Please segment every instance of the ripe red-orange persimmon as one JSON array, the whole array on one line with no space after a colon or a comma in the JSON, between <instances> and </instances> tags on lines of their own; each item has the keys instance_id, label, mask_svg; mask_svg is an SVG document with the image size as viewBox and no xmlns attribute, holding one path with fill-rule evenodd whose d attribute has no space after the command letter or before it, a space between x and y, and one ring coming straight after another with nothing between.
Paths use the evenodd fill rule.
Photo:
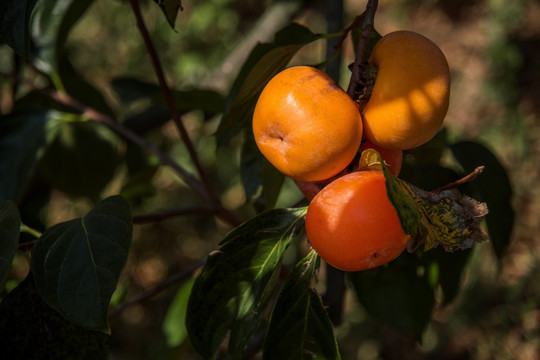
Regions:
<instances>
[{"instance_id":1,"label":"ripe red-orange persimmon","mask_svg":"<svg viewBox=\"0 0 540 360\"><path fill-rule=\"evenodd\" d=\"M311 245L319 255L323 259L333 266L346 271L359 271L383 265L394 259L403 252L410 237L402 229L398 216L387 195L384 175L376 171L357 171L336 179L319 192L313 199L308 208L305 223L306 234Z\"/></svg>"},{"instance_id":2,"label":"ripe red-orange persimmon","mask_svg":"<svg viewBox=\"0 0 540 360\"><path fill-rule=\"evenodd\" d=\"M332 177L344 169L352 160L360 147L362 136L362 123L361 116L354 103L344 91L325 73L312 67L298 66L284 70L271 79L265 87L258 100L254 111L252 125L254 137L258 147L264 156L282 173L296 180L307 181L321 181Z\"/></svg>"}]
</instances>

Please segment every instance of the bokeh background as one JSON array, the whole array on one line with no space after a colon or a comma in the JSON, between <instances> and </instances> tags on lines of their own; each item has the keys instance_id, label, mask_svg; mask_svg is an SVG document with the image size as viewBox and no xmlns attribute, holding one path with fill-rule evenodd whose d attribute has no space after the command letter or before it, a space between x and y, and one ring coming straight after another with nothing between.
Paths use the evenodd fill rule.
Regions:
<instances>
[{"instance_id":1,"label":"bokeh background","mask_svg":"<svg viewBox=\"0 0 540 360\"><path fill-rule=\"evenodd\" d=\"M347 295L345 322L335 330L344 359L540 359L540 106L540 2L533 0L388 0L380 2L374 26L383 35L394 30L407 29L420 32L438 44L446 55L452 71L452 94L446 125L449 138L477 140L492 150L507 170L513 189L513 205L516 215L511 241L502 260L498 261L489 243L476 245L463 278L460 294L451 304L437 308L421 345L375 323L356 302L352 294ZM206 87L227 94L244 60L258 41L271 41L276 31L292 21L299 22L314 32L327 32L327 14L337 1L186 0L176 22L176 31L171 30L159 8L151 1L142 1L145 19L161 58L169 83L176 88ZM112 89L112 79L133 76L155 84L156 79L127 1L96 1L69 37L69 56L74 66L105 94L110 104L126 118L144 104L123 107ZM135 226L132 253L112 305L120 304L199 263L231 228L213 218L191 215ZM171 348L163 322L174 296L190 281L188 276L147 300L129 307L112 319L111 359L197 359L187 340ZM255 213L246 201L239 174L238 160L240 139L233 139L231 146L217 150L214 135L220 116L209 119L194 111L183 116L187 128L227 207L246 219ZM105 191L140 198L133 213L142 214L197 204L197 200L170 170L156 167L144 175L147 185L126 189L121 170ZM89 201L54 191L41 213L43 223L50 225L84 214L91 206ZM172 154L177 160L187 159L187 154L172 124L167 123L145 135L156 145ZM292 62L315 64L325 60L326 48L323 40L305 47ZM343 23L348 26L365 9L365 1L345 0L343 6ZM301 200L301 195L291 182L286 181L277 206L292 206ZM349 74L347 66L354 58L352 46L347 39L342 59L340 82L346 87ZM15 263L13 278L20 281L28 271L25 260L19 257ZM2 69L11 67L9 50L0 48ZM156 159L133 157L152 164ZM168 330L182 338L182 330ZM1 106L9 106L5 97Z\"/></svg>"}]
</instances>

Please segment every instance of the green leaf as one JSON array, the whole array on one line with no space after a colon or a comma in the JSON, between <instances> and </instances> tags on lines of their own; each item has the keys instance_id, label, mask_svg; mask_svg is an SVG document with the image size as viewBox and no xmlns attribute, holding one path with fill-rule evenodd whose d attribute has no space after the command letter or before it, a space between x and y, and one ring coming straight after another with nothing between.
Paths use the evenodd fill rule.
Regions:
<instances>
[{"instance_id":1,"label":"green leaf","mask_svg":"<svg viewBox=\"0 0 540 360\"><path fill-rule=\"evenodd\" d=\"M44 151L57 132L56 121L58 117L58 113L51 111L17 111L5 116L0 117L0 159L0 201L8 199L15 201L19 201L30 179L34 172L36 166Z\"/></svg>"},{"instance_id":2,"label":"green leaf","mask_svg":"<svg viewBox=\"0 0 540 360\"><path fill-rule=\"evenodd\" d=\"M16 204L12 200L7 200L0 202L0 283L5 278L11 269L13 259L18 248L21 220Z\"/></svg>"},{"instance_id":3,"label":"green leaf","mask_svg":"<svg viewBox=\"0 0 540 360\"><path fill-rule=\"evenodd\" d=\"M419 271L419 262L415 255L405 253L385 266L370 270L348 273L359 301L370 315L378 321L401 332L406 335L420 341L425 329L430 320L434 302L434 292L429 280L428 273Z\"/></svg>"},{"instance_id":4,"label":"green leaf","mask_svg":"<svg viewBox=\"0 0 540 360\"><path fill-rule=\"evenodd\" d=\"M30 59L30 36L28 23L33 9L36 2L36 0L4 0L2 5L0 8L0 40L8 45L18 54L27 61Z\"/></svg>"},{"instance_id":5,"label":"green leaf","mask_svg":"<svg viewBox=\"0 0 540 360\"><path fill-rule=\"evenodd\" d=\"M209 255L205 265L197 277L189 299L186 324L192 345L205 358L212 358L216 356L219 347L228 331L231 330L229 349L230 354L239 356L248 340L258 325L277 281L277 277L285 251L300 227L307 209L277 209L266 212L250 220L233 230L222 240L220 248Z\"/></svg>"},{"instance_id":6,"label":"green leaf","mask_svg":"<svg viewBox=\"0 0 540 360\"><path fill-rule=\"evenodd\" d=\"M32 62L38 69L47 74L51 75L58 71L59 63L63 56L64 46L71 29L93 2L93 0L39 0L36 4L33 10L30 21L31 37L32 42L31 57Z\"/></svg>"},{"instance_id":7,"label":"green leaf","mask_svg":"<svg viewBox=\"0 0 540 360\"><path fill-rule=\"evenodd\" d=\"M100 90L98 90L91 84L78 72L74 68L71 63L67 58L67 56L64 56L57 60L57 72L62 85L63 91L67 93L72 97L84 104L98 111L114 118L115 114Z\"/></svg>"},{"instance_id":8,"label":"green leaf","mask_svg":"<svg viewBox=\"0 0 540 360\"><path fill-rule=\"evenodd\" d=\"M306 28L298 24L292 23L276 33L274 43L259 43L252 51L243 66L232 87L227 103L226 109L218 130L218 145L223 144L243 127L250 123L253 110L259 95L268 81L288 64L291 59L303 46L321 38L321 35L314 34Z\"/></svg>"},{"instance_id":9,"label":"green leaf","mask_svg":"<svg viewBox=\"0 0 540 360\"><path fill-rule=\"evenodd\" d=\"M87 196L96 199L113 177L121 159L118 148L119 139L115 133L98 123L87 121L80 121L81 116L73 114L63 114L63 121L56 138L43 156L39 165L40 172L51 185L73 196Z\"/></svg>"},{"instance_id":10,"label":"green leaf","mask_svg":"<svg viewBox=\"0 0 540 360\"><path fill-rule=\"evenodd\" d=\"M330 320L319 296L310 286L315 272L318 266L318 255L313 251L297 264L294 270L288 277L278 297L270 318L270 322L263 349L263 359L295 359L311 359L315 358L328 359L341 359Z\"/></svg>"},{"instance_id":11,"label":"green leaf","mask_svg":"<svg viewBox=\"0 0 540 360\"><path fill-rule=\"evenodd\" d=\"M35 288L31 273L27 278L6 296L0 304L0 345L3 359L51 359L104 360L109 358L108 351L110 336L101 332L87 329L76 325L66 320L56 311L43 302Z\"/></svg>"},{"instance_id":12,"label":"green leaf","mask_svg":"<svg viewBox=\"0 0 540 360\"><path fill-rule=\"evenodd\" d=\"M457 252L449 253L440 248L436 248L431 251L426 253L422 256L421 261L427 271L431 273L428 275L434 277L429 281L434 285L440 285L444 297L443 304L444 305L451 303L458 294L462 283L462 275L471 254L471 249Z\"/></svg>"},{"instance_id":13,"label":"green leaf","mask_svg":"<svg viewBox=\"0 0 540 360\"><path fill-rule=\"evenodd\" d=\"M510 240L514 222L515 214L511 204L512 196L512 188L506 171L491 151L481 144L469 141L462 141L449 146L453 155L466 172L471 172L478 166L485 166L483 173L471 185L476 192L480 197L489 207L490 212L486 217L486 223L488 232L496 254L499 259L503 256L505 250Z\"/></svg>"},{"instance_id":14,"label":"green leaf","mask_svg":"<svg viewBox=\"0 0 540 360\"><path fill-rule=\"evenodd\" d=\"M279 194L285 179L285 176L272 165L268 161L264 161L263 164L262 178L263 184L263 196L265 208L267 210L274 208L277 202Z\"/></svg>"},{"instance_id":15,"label":"green leaf","mask_svg":"<svg viewBox=\"0 0 540 360\"><path fill-rule=\"evenodd\" d=\"M479 226L480 219L487 214L487 207L485 203L481 203L461 193L455 188L438 192L428 192L410 184L390 174L378 152L370 148L362 152L359 168L383 171L386 179L387 194L397 213L405 233L411 235L411 239L408 244L408 250L412 251L424 244L424 252L439 245L443 246L446 251L470 248L475 242L487 240L487 236Z\"/></svg>"},{"instance_id":16,"label":"green leaf","mask_svg":"<svg viewBox=\"0 0 540 360\"><path fill-rule=\"evenodd\" d=\"M32 267L37 291L46 303L59 312L68 320L88 328L108 332L107 311L111 297L116 287L119 276L126 262L132 236L132 222L128 203L119 196L112 196L100 202L85 216L56 225L45 231L32 250Z\"/></svg>"},{"instance_id":17,"label":"green leaf","mask_svg":"<svg viewBox=\"0 0 540 360\"><path fill-rule=\"evenodd\" d=\"M185 323L189 297L195 280L189 280L179 289L168 310L163 322L162 328L167 340L167 345L172 348L181 345L188 335Z\"/></svg>"},{"instance_id":18,"label":"green leaf","mask_svg":"<svg viewBox=\"0 0 540 360\"><path fill-rule=\"evenodd\" d=\"M175 24L176 19L179 11L183 11L181 0L154 0L155 3L158 4L172 29L174 30Z\"/></svg>"}]
</instances>

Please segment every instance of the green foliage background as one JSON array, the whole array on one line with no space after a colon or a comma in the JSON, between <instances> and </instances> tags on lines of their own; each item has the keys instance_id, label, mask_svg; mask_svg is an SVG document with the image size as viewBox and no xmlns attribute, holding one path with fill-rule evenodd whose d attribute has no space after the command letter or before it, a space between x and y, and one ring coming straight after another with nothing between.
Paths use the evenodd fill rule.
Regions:
<instances>
[{"instance_id":1,"label":"green foliage background","mask_svg":"<svg viewBox=\"0 0 540 360\"><path fill-rule=\"evenodd\" d=\"M446 131L451 142L466 139L481 140L505 166L514 190L512 206L516 211L516 223L509 248L498 248L499 260L489 244L480 244L471 251L438 257L438 252L423 259L418 283L404 284L382 272L362 273L354 282L370 305L370 296L386 300L371 304L381 317L372 317L355 299L352 292L347 292L345 322L335 330L343 359L404 359L439 358L443 353L450 359L508 359L533 357L540 345L540 288L536 279L540 256L540 159L540 104L540 64L538 58L540 5L531 0L507 2L495 0L473 1L423 1L393 0L380 3L375 25L381 35L400 28L418 31L433 39L445 51L452 69L453 89ZM97 198L119 193L131 202L134 216L168 209L197 208L190 216L173 217L159 222L135 225L129 258L112 301L112 309L173 275L188 270L214 250L231 227L205 214L198 198L168 169L157 166L158 160L132 145L119 145L106 130L94 130L92 124L64 122L52 149L78 144L83 148L98 148L105 152L84 160L74 151L63 171L78 171L79 182L64 184L61 169L54 169L55 157L51 152L41 161L39 175L30 186L37 194L53 185L49 196L34 196L21 207L23 223L41 231L55 224L85 215L93 206ZM203 111L185 112L182 116L200 158L225 206L244 220L253 216L258 205L245 197L240 170L240 135L229 139L228 146L220 147L215 136L220 119L215 108L221 108L238 72L253 45L251 35L268 42L291 19L316 32L326 32L325 9L319 2L270 2L223 0L182 1L183 9L176 21L176 31L172 31L160 9L151 1L141 2L145 19L171 85L184 99L195 86L215 90ZM113 109L134 129L145 129L144 137L185 165L190 159L161 103L153 99L145 87L144 96L133 91L146 85L155 87L156 79L127 1L95 1L67 39L67 53L61 57L72 65L62 67L66 89L81 76L98 90L95 98L105 112ZM183 301L184 283L178 283L144 302L133 305L110 320L111 334L108 344L112 356L119 359L198 358L181 327L163 326L171 305ZM417 311L420 316L433 318L420 344L384 326L387 306L412 287L420 294L430 287L430 277L444 266L469 263L461 274L462 284L448 282L435 299L422 295L423 302L439 304L431 315L421 312L422 304L401 304L400 312ZM7 292L23 281L29 271L24 252L18 251L5 287ZM306 46L291 62L317 64L324 60L324 41ZM292 182L286 179L275 207L291 207L303 198ZM1 79L1 112L8 113L12 104L11 80ZM449 178L443 175L440 183L426 181L406 165L403 172L419 186L436 188ZM0 71L8 74L13 68L12 51L5 45L0 48ZM424 175L434 162L422 153L409 152L405 160L411 164L422 163ZM364 10L365 2L345 2L345 24ZM293 248L282 261L291 270L305 248ZM348 81L347 64L352 61L352 49L346 46L342 68L342 84ZM121 168L107 149L119 149L126 159ZM82 185L88 174L99 172L101 184ZM150 127L137 116L142 110L160 125ZM98 132L98 144L84 144L86 132ZM395 266L412 272L407 255L399 259ZM448 148L439 157L455 171ZM25 75L43 82L35 72L25 67ZM17 291L35 294L35 290L26 285ZM18 99L21 105L37 102L33 99ZM133 87L132 78L146 82ZM55 118L51 115L46 121L53 127ZM414 328L415 324L404 322L403 328ZM87 347L101 352L100 344ZM39 139L35 144L45 144L50 139ZM0 154L3 163L11 157ZM21 84L20 95L28 90ZM22 240L33 240L25 233ZM494 193L499 184L491 184Z\"/></svg>"}]
</instances>

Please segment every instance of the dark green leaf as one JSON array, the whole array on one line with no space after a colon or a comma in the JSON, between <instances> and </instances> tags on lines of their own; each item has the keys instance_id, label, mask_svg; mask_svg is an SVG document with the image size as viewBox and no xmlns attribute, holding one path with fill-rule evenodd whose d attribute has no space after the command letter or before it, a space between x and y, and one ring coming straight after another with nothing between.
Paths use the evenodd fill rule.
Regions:
<instances>
[{"instance_id":1,"label":"dark green leaf","mask_svg":"<svg viewBox=\"0 0 540 360\"><path fill-rule=\"evenodd\" d=\"M32 267L37 291L46 303L59 312L67 319L79 325L95 330L108 331L107 314L110 299L116 287L119 276L126 262L131 240L132 228L131 214L128 203L118 195L106 199L99 203L85 216L53 226L40 237L32 252Z\"/></svg>"},{"instance_id":2,"label":"dark green leaf","mask_svg":"<svg viewBox=\"0 0 540 360\"><path fill-rule=\"evenodd\" d=\"M0 202L0 281L1 283L11 269L13 259L18 247L21 221L17 207L13 201L8 200Z\"/></svg>"},{"instance_id":3,"label":"dark green leaf","mask_svg":"<svg viewBox=\"0 0 540 360\"><path fill-rule=\"evenodd\" d=\"M57 127L53 125L58 116L57 112L34 111L32 112L28 111L24 112L20 111L7 115L0 118L0 160L0 201L8 199L15 201L19 201L35 169L35 167L43 152L57 132Z\"/></svg>"},{"instance_id":4,"label":"dark green leaf","mask_svg":"<svg viewBox=\"0 0 540 360\"><path fill-rule=\"evenodd\" d=\"M120 161L120 155L118 151L118 137L112 131L98 123L86 121L78 121L80 116L72 114L63 114L64 120L61 125L58 135L55 140L47 150L43 157L39 168L41 173L51 185L73 196L87 196L91 198L97 198L112 178ZM76 121L67 121L71 119Z\"/></svg>"},{"instance_id":5,"label":"dark green leaf","mask_svg":"<svg viewBox=\"0 0 540 360\"><path fill-rule=\"evenodd\" d=\"M241 154L240 167L242 182L247 199L249 200L256 195L263 180L263 165L266 160L260 152L255 142L251 129L247 129L244 131L245 137Z\"/></svg>"},{"instance_id":6,"label":"dark green leaf","mask_svg":"<svg viewBox=\"0 0 540 360\"><path fill-rule=\"evenodd\" d=\"M106 100L101 91L98 90L92 85L80 74L74 69L71 63L66 56L64 56L57 60L58 65L57 70L59 78L62 84L63 90L72 97L84 104L100 112L115 118L114 112Z\"/></svg>"},{"instance_id":7,"label":"dark green leaf","mask_svg":"<svg viewBox=\"0 0 540 360\"><path fill-rule=\"evenodd\" d=\"M77 360L104 360L109 358L108 351L109 340L110 336L98 331L93 331L76 325L66 320L56 311L43 302L35 288L32 277L30 274L25 280L4 298L0 304L0 345L3 359L23 359L27 360L50 359Z\"/></svg>"},{"instance_id":8,"label":"dark green leaf","mask_svg":"<svg viewBox=\"0 0 540 360\"><path fill-rule=\"evenodd\" d=\"M340 359L337 343L330 320L319 296L311 287L313 276L318 264L318 257L313 250L309 255L297 264L294 270L288 277L279 295L271 315L270 321L263 349L263 359L289 359L293 360L318 358L325 359Z\"/></svg>"},{"instance_id":9,"label":"dark green leaf","mask_svg":"<svg viewBox=\"0 0 540 360\"><path fill-rule=\"evenodd\" d=\"M8 45L18 54L26 60L29 60L30 54L30 40L29 27L28 25L33 8L37 0L4 0L0 9L0 40Z\"/></svg>"},{"instance_id":10,"label":"dark green leaf","mask_svg":"<svg viewBox=\"0 0 540 360\"><path fill-rule=\"evenodd\" d=\"M45 73L50 75L57 71L59 66L59 62L63 57L64 46L71 29L93 2L93 0L39 0L36 4L33 10L30 23L31 35L32 42L31 57L33 64L39 69Z\"/></svg>"},{"instance_id":11,"label":"dark green leaf","mask_svg":"<svg viewBox=\"0 0 540 360\"><path fill-rule=\"evenodd\" d=\"M513 227L515 214L511 204L512 194L512 188L507 174L504 168L491 151L479 143L467 141L463 141L450 146L453 155L466 172L471 172L478 166L485 166L484 172L470 184L479 195L482 200L487 203L490 212L486 217L486 221L488 232L496 254L499 259L503 256L505 250L510 240Z\"/></svg>"},{"instance_id":12,"label":"dark green leaf","mask_svg":"<svg viewBox=\"0 0 540 360\"><path fill-rule=\"evenodd\" d=\"M263 164L262 178L263 182L263 196L265 208L268 210L274 208L278 199L279 194L285 179L285 176L280 172L272 165L268 161L264 161Z\"/></svg>"},{"instance_id":13,"label":"dark green leaf","mask_svg":"<svg viewBox=\"0 0 540 360\"><path fill-rule=\"evenodd\" d=\"M187 337L187 332L185 322L187 311L187 305L194 281L193 280L189 280L179 289L168 310L163 322L163 331L167 339L167 343L169 347L175 347L180 345Z\"/></svg>"},{"instance_id":14,"label":"dark green leaf","mask_svg":"<svg viewBox=\"0 0 540 360\"><path fill-rule=\"evenodd\" d=\"M438 284L441 288L444 298L443 305L452 302L457 295L460 289L463 271L471 254L471 249L450 253L446 252L441 248L436 248L429 252L426 252L422 257L422 261L430 279L431 284L434 285Z\"/></svg>"},{"instance_id":15,"label":"dark green leaf","mask_svg":"<svg viewBox=\"0 0 540 360\"><path fill-rule=\"evenodd\" d=\"M280 30L276 35L273 43L260 43L251 52L235 81L228 99L226 109L218 130L218 145L222 144L243 127L251 121L251 116L258 96L268 81L286 66L294 55L305 45L321 38L321 36L313 33L303 26L293 23Z\"/></svg>"},{"instance_id":16,"label":"dark green leaf","mask_svg":"<svg viewBox=\"0 0 540 360\"><path fill-rule=\"evenodd\" d=\"M172 93L175 100L176 105L180 111L185 112L193 110L201 110L208 114L214 115L223 112L225 104L224 96L213 90L193 88L194 89L178 90L172 89ZM142 81L140 79L128 77L121 77L113 80L111 84L114 90L124 104L128 104L141 99L150 99L159 104L165 104L161 88L158 84Z\"/></svg>"},{"instance_id":17,"label":"dark green leaf","mask_svg":"<svg viewBox=\"0 0 540 360\"><path fill-rule=\"evenodd\" d=\"M229 345L229 353L237 355L241 353L249 338L259 323L276 283L284 253L296 233L300 228L306 209L278 209L263 213L240 226L228 234L223 240L219 249L210 254L204 267L197 277L189 300L186 325L192 344L204 358L211 358L215 356L228 330L232 330Z\"/></svg>"},{"instance_id":18,"label":"dark green leaf","mask_svg":"<svg viewBox=\"0 0 540 360\"><path fill-rule=\"evenodd\" d=\"M155 3L158 4L172 29L174 29L175 25L176 17L177 19L178 12L183 10L181 0L154 0Z\"/></svg>"},{"instance_id":19,"label":"dark green leaf","mask_svg":"<svg viewBox=\"0 0 540 360\"><path fill-rule=\"evenodd\" d=\"M420 340L425 329L430 320L434 302L434 291L430 284L428 275L426 271L421 272L418 267L419 262L415 254L404 253L386 266L366 271L349 273L349 275L359 300L369 314L378 321L401 332L406 335L415 339Z\"/></svg>"}]
</instances>

